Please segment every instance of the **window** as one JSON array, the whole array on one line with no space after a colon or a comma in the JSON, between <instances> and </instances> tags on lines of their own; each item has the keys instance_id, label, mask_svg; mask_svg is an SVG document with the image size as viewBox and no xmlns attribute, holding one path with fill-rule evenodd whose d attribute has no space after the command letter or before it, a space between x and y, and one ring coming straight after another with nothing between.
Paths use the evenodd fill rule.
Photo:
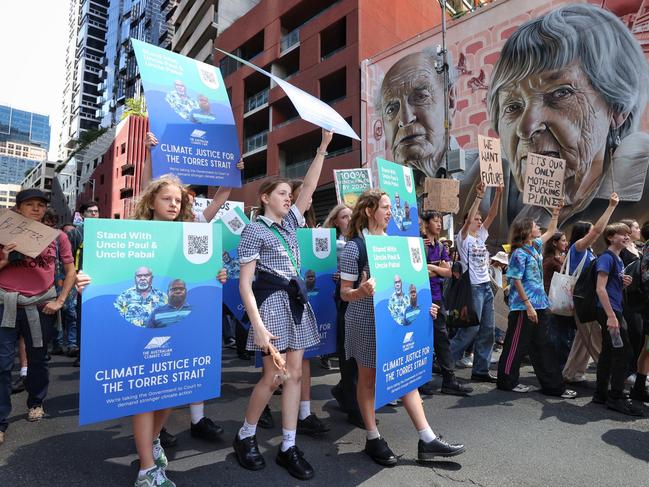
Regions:
<instances>
[{"instance_id":1,"label":"window","mask_svg":"<svg viewBox=\"0 0 649 487\"><path fill-rule=\"evenodd\" d=\"M126 151L126 143L122 143L120 148L121 152L119 153L124 154Z\"/></svg>"},{"instance_id":2,"label":"window","mask_svg":"<svg viewBox=\"0 0 649 487\"><path fill-rule=\"evenodd\" d=\"M104 174L100 175L100 185L103 185L104 183L104 175L102 175Z\"/></svg>"}]
</instances>

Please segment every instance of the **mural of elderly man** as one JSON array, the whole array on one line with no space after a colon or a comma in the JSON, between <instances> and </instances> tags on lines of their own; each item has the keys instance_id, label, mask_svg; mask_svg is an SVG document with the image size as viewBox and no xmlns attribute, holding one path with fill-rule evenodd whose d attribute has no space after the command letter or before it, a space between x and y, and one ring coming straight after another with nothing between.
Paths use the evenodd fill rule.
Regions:
<instances>
[{"instance_id":1,"label":"mural of elderly man","mask_svg":"<svg viewBox=\"0 0 649 487\"><path fill-rule=\"evenodd\" d=\"M618 192L621 202L618 212L629 218L641 218L649 203L647 172L649 165L649 134L637 132L640 118L646 106L649 74L645 57L639 44L630 31L616 15L593 5L579 4L560 7L519 27L505 43L493 72L487 97L488 107L493 126L501 138L504 155L510 162L512 181L522 194L526 160L528 151L566 159L565 188L565 202L559 221L561 225L578 219L593 220L605 209L612 190ZM531 216L543 227L550 219L550 213L542 207L523 207L518 193L518 201L509 201L509 208L516 207L516 219Z\"/></svg>"},{"instance_id":2,"label":"mural of elderly man","mask_svg":"<svg viewBox=\"0 0 649 487\"><path fill-rule=\"evenodd\" d=\"M135 273L135 285L121 293L116 299L114 305L122 317L134 326L145 327L154 308L167 304L168 298L166 294L157 289L153 288L153 272L147 267L139 267Z\"/></svg>"}]
</instances>

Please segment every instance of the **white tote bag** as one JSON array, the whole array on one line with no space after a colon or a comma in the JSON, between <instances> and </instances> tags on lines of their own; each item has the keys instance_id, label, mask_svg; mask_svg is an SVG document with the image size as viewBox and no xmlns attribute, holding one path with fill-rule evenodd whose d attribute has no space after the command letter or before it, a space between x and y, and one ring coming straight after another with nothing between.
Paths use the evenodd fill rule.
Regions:
<instances>
[{"instance_id":1,"label":"white tote bag","mask_svg":"<svg viewBox=\"0 0 649 487\"><path fill-rule=\"evenodd\" d=\"M548 295L550 306L550 311L554 314L562 316L574 316L573 290L585 263L587 252L585 254L580 263L573 274L569 274L570 264L570 256L571 252L569 251L560 272L555 271L552 278Z\"/></svg>"}]
</instances>

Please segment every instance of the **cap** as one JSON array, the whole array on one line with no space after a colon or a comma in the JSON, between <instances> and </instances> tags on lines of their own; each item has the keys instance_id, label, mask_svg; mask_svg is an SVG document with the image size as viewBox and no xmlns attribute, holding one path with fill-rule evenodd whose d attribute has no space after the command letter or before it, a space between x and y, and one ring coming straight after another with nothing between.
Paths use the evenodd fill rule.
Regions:
<instances>
[{"instance_id":1,"label":"cap","mask_svg":"<svg viewBox=\"0 0 649 487\"><path fill-rule=\"evenodd\" d=\"M38 189L34 188L30 188L17 192L15 200L17 206L24 202L28 200L34 199L38 199L46 203L49 203L49 197L42 191Z\"/></svg>"},{"instance_id":2,"label":"cap","mask_svg":"<svg viewBox=\"0 0 649 487\"><path fill-rule=\"evenodd\" d=\"M498 262L505 265L508 265L508 254L503 251L498 251L492 258L491 256L491 260Z\"/></svg>"}]
</instances>

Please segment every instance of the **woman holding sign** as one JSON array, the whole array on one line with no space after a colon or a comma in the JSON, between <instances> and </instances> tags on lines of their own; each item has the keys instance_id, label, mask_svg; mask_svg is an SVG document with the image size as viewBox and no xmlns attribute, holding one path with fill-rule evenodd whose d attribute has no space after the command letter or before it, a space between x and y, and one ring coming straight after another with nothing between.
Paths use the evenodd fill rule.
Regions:
<instances>
[{"instance_id":1,"label":"woman holding sign","mask_svg":"<svg viewBox=\"0 0 649 487\"><path fill-rule=\"evenodd\" d=\"M375 408L376 358L376 338L375 333L376 323L372 297L374 293L375 284L369 273L369 267L364 236L369 235L384 235L391 216L391 203L387 194L377 189L372 189L364 192L359 198L353 210L348 232L348 242L341 257L340 270L341 285L340 294L342 300L349 303L345 315L345 347L347 358L354 358L358 365L357 399L366 429L366 439L365 452L378 464L390 467L397 465L397 459L386 442L380 435L376 423ZM431 461L435 456L450 457L464 452L464 445L450 444L435 435L428 423L418 390L415 389L402 397L403 403L419 435L418 461Z\"/></svg>"},{"instance_id":2,"label":"woman holding sign","mask_svg":"<svg viewBox=\"0 0 649 487\"><path fill-rule=\"evenodd\" d=\"M334 133L323 130L321 143L305 177L302 189L294 204L291 204L291 187L285 179L269 177L260 187L260 215L243 230L238 250L240 262L240 293L251 323L247 349L263 351L263 374L252 393L243 424L234 440L236 458L242 467L251 470L259 470L265 467L265 461L259 450L256 438L256 427L262 413L279 384L283 382L282 407L283 439L275 461L296 478L305 480L313 477L315 471L295 444L302 375L302 361L304 349L317 344L320 340L314 313L309 303L305 284L299 276L300 255L296 231L304 222L303 215L309 206L321 172L327 148ZM281 352L281 359L276 356L276 351Z\"/></svg>"}]
</instances>

